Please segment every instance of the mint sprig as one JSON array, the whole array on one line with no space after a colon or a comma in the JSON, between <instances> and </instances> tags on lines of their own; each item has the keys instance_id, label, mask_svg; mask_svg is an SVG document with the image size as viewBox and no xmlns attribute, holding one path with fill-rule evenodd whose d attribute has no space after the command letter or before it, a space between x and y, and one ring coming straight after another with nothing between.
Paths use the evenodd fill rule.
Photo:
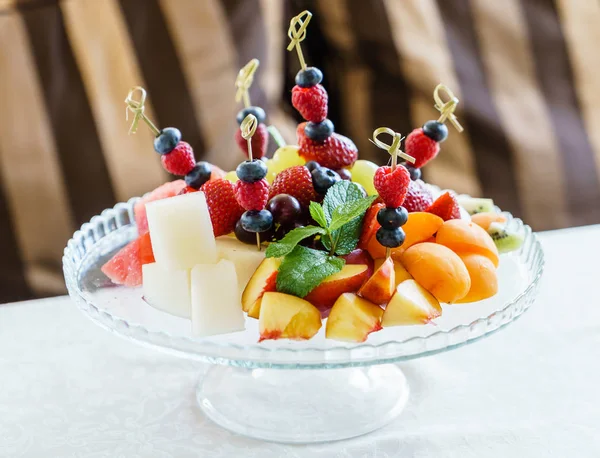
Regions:
<instances>
[{"instance_id":1,"label":"mint sprig","mask_svg":"<svg viewBox=\"0 0 600 458\"><path fill-rule=\"evenodd\" d=\"M293 251L286 255L279 269L276 282L277 291L294 295L300 297L304 297L324 280L325 278L338 272L342 269L345 263L344 259L329 255L323 251L311 249L303 246L296 246Z\"/></svg>"},{"instance_id":2,"label":"mint sprig","mask_svg":"<svg viewBox=\"0 0 600 458\"><path fill-rule=\"evenodd\" d=\"M356 248L361 230L364 214L376 197L364 197L363 191L354 183L347 181L342 181L335 184L328 190L322 205L312 201L309 208L312 218L320 226L308 226L292 230L282 240L270 244L266 251L266 257L284 257L277 278L277 290L303 297L322 282L324 278L341 270L344 264L344 260L335 256L346 255ZM322 243L327 251L311 249L298 245L303 239L320 234Z\"/></svg>"}]
</instances>

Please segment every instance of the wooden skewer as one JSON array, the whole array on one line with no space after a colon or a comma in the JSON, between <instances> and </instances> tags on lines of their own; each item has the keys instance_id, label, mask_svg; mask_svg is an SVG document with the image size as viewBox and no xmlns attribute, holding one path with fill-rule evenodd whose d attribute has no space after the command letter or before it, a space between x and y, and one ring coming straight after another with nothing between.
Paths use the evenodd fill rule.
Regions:
<instances>
[{"instance_id":1,"label":"wooden skewer","mask_svg":"<svg viewBox=\"0 0 600 458\"><path fill-rule=\"evenodd\" d=\"M312 17L312 12L306 10L291 19L288 31L288 36L291 41L287 48L288 52L295 48L297 52L299 61L302 69L305 70L307 67L300 44L306 37L306 29Z\"/></svg>"},{"instance_id":2,"label":"wooden skewer","mask_svg":"<svg viewBox=\"0 0 600 458\"><path fill-rule=\"evenodd\" d=\"M252 114L248 114L244 119L240 125L241 133L242 137L247 141L249 161L253 160L252 144L251 143L252 137L256 131L258 122L257 118ZM256 240L258 251L261 251L261 247L260 234L256 231Z\"/></svg>"}]
</instances>

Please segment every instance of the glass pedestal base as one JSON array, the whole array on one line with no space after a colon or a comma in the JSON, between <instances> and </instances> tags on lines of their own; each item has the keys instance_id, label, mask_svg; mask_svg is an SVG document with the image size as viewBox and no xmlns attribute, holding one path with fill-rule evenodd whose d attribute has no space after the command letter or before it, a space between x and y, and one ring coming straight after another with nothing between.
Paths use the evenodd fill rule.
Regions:
<instances>
[{"instance_id":1,"label":"glass pedestal base","mask_svg":"<svg viewBox=\"0 0 600 458\"><path fill-rule=\"evenodd\" d=\"M312 443L341 440L365 434L382 427L400 414L408 400L409 388L405 376L397 366L389 364L368 367L321 370L246 369L226 366L212 366L198 386L197 399L202 411L217 424L236 433L263 440L288 443Z\"/></svg>"}]
</instances>

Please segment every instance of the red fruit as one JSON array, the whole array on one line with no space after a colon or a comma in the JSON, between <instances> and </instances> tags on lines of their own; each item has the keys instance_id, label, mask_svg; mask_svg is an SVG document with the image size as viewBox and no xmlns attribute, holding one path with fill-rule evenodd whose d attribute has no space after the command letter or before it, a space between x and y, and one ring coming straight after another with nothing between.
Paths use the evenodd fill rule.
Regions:
<instances>
[{"instance_id":1,"label":"red fruit","mask_svg":"<svg viewBox=\"0 0 600 458\"><path fill-rule=\"evenodd\" d=\"M180 141L172 151L164 155L161 155L161 161L164 168L169 172L175 175L184 176L193 169L196 163L192 147L186 142Z\"/></svg>"},{"instance_id":2,"label":"red fruit","mask_svg":"<svg viewBox=\"0 0 600 458\"><path fill-rule=\"evenodd\" d=\"M269 138L269 134L266 126L264 123L260 123L251 139L253 158L258 159L263 157L267 151ZM248 146L247 141L242 137L240 129L236 129L235 138L236 142L245 155L248 156Z\"/></svg>"},{"instance_id":3,"label":"red fruit","mask_svg":"<svg viewBox=\"0 0 600 458\"><path fill-rule=\"evenodd\" d=\"M185 187L179 191L178 195L188 194L189 193L198 192L199 190L200 189L196 189L189 186L187 186Z\"/></svg>"},{"instance_id":4,"label":"red fruit","mask_svg":"<svg viewBox=\"0 0 600 458\"><path fill-rule=\"evenodd\" d=\"M240 180L235 183L235 190L238 203L246 210L260 210L264 209L269 199L269 183L264 179L263 179L253 183L244 182Z\"/></svg>"},{"instance_id":5,"label":"red fruit","mask_svg":"<svg viewBox=\"0 0 600 458\"><path fill-rule=\"evenodd\" d=\"M366 250L369 242L375 234L377 230L381 227L377 221L377 215L380 209L384 208L386 206L382 203L374 203L367 211L363 219L363 223L362 230L357 247Z\"/></svg>"},{"instance_id":6,"label":"red fruit","mask_svg":"<svg viewBox=\"0 0 600 458\"><path fill-rule=\"evenodd\" d=\"M229 181L224 179L218 179L209 181L203 185L201 189L205 194L215 237L228 234L233 231L238 220L244 212L244 210L237 201L233 184Z\"/></svg>"},{"instance_id":7,"label":"red fruit","mask_svg":"<svg viewBox=\"0 0 600 458\"><path fill-rule=\"evenodd\" d=\"M440 217L445 221L453 219L461 219L460 211L460 207L453 193L446 192L438 197L435 201L426 211L434 214Z\"/></svg>"},{"instance_id":8,"label":"red fruit","mask_svg":"<svg viewBox=\"0 0 600 458\"><path fill-rule=\"evenodd\" d=\"M299 155L307 161L317 161L321 166L329 168L333 170L350 166L358 159L358 151L356 145L348 138L339 134L334 133L323 142L317 142L305 136L304 131L305 123L300 123L297 129L298 143L300 147Z\"/></svg>"},{"instance_id":9,"label":"red fruit","mask_svg":"<svg viewBox=\"0 0 600 458\"><path fill-rule=\"evenodd\" d=\"M142 265L156 262L155 261L151 241L150 235L149 231L139 237L140 247L140 261Z\"/></svg>"},{"instance_id":10,"label":"red fruit","mask_svg":"<svg viewBox=\"0 0 600 458\"><path fill-rule=\"evenodd\" d=\"M148 231L148 227L145 204L147 203L165 198L172 197L179 194L181 190L185 188L187 184L182 180L176 180L174 181L165 183L142 197L134 206L134 212L136 223L138 228L138 232L140 235L145 233Z\"/></svg>"},{"instance_id":11,"label":"red fruit","mask_svg":"<svg viewBox=\"0 0 600 458\"><path fill-rule=\"evenodd\" d=\"M279 194L288 194L296 198L302 206L308 207L311 201L317 200L317 195L314 189L311 175L307 168L303 166L294 166L279 172L270 188L269 199Z\"/></svg>"},{"instance_id":12,"label":"red fruit","mask_svg":"<svg viewBox=\"0 0 600 458\"><path fill-rule=\"evenodd\" d=\"M292 90L292 105L298 110L305 120L319 123L327 118L328 108L328 94L322 85L318 84L317 85L309 88L303 88L296 85Z\"/></svg>"},{"instance_id":13,"label":"red fruit","mask_svg":"<svg viewBox=\"0 0 600 458\"><path fill-rule=\"evenodd\" d=\"M419 168L423 166L431 160L435 158L438 153L440 148L439 143L425 135L422 128L416 128L407 137L405 141L405 153L415 158L415 162L411 165L416 168Z\"/></svg>"},{"instance_id":14,"label":"red fruit","mask_svg":"<svg viewBox=\"0 0 600 458\"><path fill-rule=\"evenodd\" d=\"M411 181L403 205L408 212L420 212L425 211L433 204L433 195L429 189L422 180Z\"/></svg>"},{"instance_id":15,"label":"red fruit","mask_svg":"<svg viewBox=\"0 0 600 458\"><path fill-rule=\"evenodd\" d=\"M101 270L113 283L133 287L138 286L142 284L142 265L140 255L140 237L127 245L118 252L106 263L102 266Z\"/></svg>"},{"instance_id":16,"label":"red fruit","mask_svg":"<svg viewBox=\"0 0 600 458\"><path fill-rule=\"evenodd\" d=\"M220 178L224 178L227 172L226 172L217 166L216 165L212 165L212 170L210 180L215 180Z\"/></svg>"},{"instance_id":17,"label":"red fruit","mask_svg":"<svg viewBox=\"0 0 600 458\"><path fill-rule=\"evenodd\" d=\"M378 167L375 173L373 180L374 186L383 200L387 207L394 208L401 206L404 201L411 181L409 171L403 166L397 166L393 172L389 166Z\"/></svg>"}]
</instances>

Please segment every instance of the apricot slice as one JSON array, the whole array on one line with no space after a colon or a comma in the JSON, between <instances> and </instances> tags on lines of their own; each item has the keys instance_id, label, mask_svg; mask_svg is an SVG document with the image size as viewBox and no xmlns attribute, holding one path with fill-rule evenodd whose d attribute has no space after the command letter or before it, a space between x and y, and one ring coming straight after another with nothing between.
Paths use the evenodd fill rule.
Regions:
<instances>
[{"instance_id":1,"label":"apricot slice","mask_svg":"<svg viewBox=\"0 0 600 458\"><path fill-rule=\"evenodd\" d=\"M406 237L404 243L399 247L392 250L392 256L396 257L412 245L428 240L433 236L444 223L444 222L439 216L425 212L413 212L409 214L407 222L402 227ZM377 240L373 235L367 246L367 250L374 259L385 257L385 248Z\"/></svg>"},{"instance_id":2,"label":"apricot slice","mask_svg":"<svg viewBox=\"0 0 600 458\"><path fill-rule=\"evenodd\" d=\"M471 281L471 287L467 295L458 301L462 303L479 301L494 296L498 290L498 281L495 267L491 261L485 256L477 254L464 254L459 256L463 261L469 273Z\"/></svg>"},{"instance_id":3,"label":"apricot slice","mask_svg":"<svg viewBox=\"0 0 600 458\"><path fill-rule=\"evenodd\" d=\"M469 253L480 254L488 258L497 268L499 261L498 251L494 242L490 235L483 229L475 223L462 220L448 220L438 230L436 238L436 242L449 248L458 254L465 254Z\"/></svg>"},{"instance_id":4,"label":"apricot slice","mask_svg":"<svg viewBox=\"0 0 600 458\"><path fill-rule=\"evenodd\" d=\"M415 245L407 249L401 256L401 261L404 266L417 282L434 296L439 302L454 303L466 296L471 286L470 276L464 263L458 255L445 246L435 243L424 242Z\"/></svg>"},{"instance_id":5,"label":"apricot slice","mask_svg":"<svg viewBox=\"0 0 600 458\"><path fill-rule=\"evenodd\" d=\"M486 212L482 213L478 213L471 216L471 221L487 231L489 227L492 222L505 223L506 221L506 217L500 213L490 212Z\"/></svg>"}]
</instances>

